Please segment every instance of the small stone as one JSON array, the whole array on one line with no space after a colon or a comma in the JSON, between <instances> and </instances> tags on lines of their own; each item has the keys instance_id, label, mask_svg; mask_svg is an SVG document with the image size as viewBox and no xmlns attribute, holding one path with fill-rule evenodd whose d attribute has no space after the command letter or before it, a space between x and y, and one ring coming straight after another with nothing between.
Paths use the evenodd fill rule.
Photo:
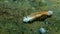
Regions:
<instances>
[{"instance_id":1,"label":"small stone","mask_svg":"<svg viewBox=\"0 0 60 34\"><path fill-rule=\"evenodd\" d=\"M41 27L40 29L40 33L42 34L46 33L46 29Z\"/></svg>"}]
</instances>

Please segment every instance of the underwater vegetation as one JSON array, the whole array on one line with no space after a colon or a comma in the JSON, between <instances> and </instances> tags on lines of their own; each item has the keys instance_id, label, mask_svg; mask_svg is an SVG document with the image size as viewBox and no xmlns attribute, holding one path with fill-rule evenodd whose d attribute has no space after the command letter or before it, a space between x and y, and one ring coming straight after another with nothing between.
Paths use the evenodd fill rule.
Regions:
<instances>
[{"instance_id":1,"label":"underwater vegetation","mask_svg":"<svg viewBox=\"0 0 60 34\"><path fill-rule=\"evenodd\" d=\"M40 32L42 32L44 30L46 30L45 34L60 34L60 0L0 0L0 34L40 34ZM52 13L54 13L52 17L47 19L44 21L35 21L35 22L30 24L26 23L23 23L23 17L28 15L32 13L34 13L40 11L40 12L43 11L47 11L50 10L54 12ZM41 26L43 28L42 31L40 31Z\"/></svg>"}]
</instances>

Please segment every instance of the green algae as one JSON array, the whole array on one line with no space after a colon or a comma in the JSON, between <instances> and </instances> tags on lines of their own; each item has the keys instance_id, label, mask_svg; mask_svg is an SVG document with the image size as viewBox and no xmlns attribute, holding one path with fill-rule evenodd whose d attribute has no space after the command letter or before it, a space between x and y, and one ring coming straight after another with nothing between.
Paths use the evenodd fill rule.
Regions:
<instances>
[{"instance_id":1,"label":"green algae","mask_svg":"<svg viewBox=\"0 0 60 34\"><path fill-rule=\"evenodd\" d=\"M59 17L60 9L60 0L15 0L17 1L11 0L0 0L0 34L40 34L39 29L41 27L43 27L47 29L49 31L45 33L48 34L60 34L60 28L59 30L60 26L60 15ZM48 11L48 10L52 10L54 13L52 17L45 20L46 21L48 22L48 26L47 23L46 25L44 21L36 21L30 24L23 23L23 21L22 21L24 16L26 16L34 12L43 11L43 10Z\"/></svg>"}]
</instances>

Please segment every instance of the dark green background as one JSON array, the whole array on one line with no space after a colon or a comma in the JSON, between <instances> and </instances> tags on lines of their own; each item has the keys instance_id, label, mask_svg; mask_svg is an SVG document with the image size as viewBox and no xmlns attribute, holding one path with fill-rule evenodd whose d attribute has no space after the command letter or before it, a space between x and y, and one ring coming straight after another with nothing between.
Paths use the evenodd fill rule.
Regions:
<instances>
[{"instance_id":1,"label":"dark green background","mask_svg":"<svg viewBox=\"0 0 60 34\"><path fill-rule=\"evenodd\" d=\"M40 34L39 29L41 27L43 27L47 29L49 31L45 33L48 34L60 34L60 0L0 0L0 34ZM26 23L22 23L24 22L22 21L24 16L26 16L32 13L42 11L40 12L44 11L47 11L50 10L54 12L53 16L52 17L47 19L44 21L36 21L30 24ZM45 21L49 22L47 23L49 24L45 24Z\"/></svg>"}]
</instances>

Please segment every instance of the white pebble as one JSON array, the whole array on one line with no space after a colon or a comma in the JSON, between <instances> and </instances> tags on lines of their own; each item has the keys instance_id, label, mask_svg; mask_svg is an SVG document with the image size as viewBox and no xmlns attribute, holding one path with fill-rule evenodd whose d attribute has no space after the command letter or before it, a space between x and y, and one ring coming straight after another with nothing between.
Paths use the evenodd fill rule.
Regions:
<instances>
[{"instance_id":1,"label":"white pebble","mask_svg":"<svg viewBox=\"0 0 60 34\"><path fill-rule=\"evenodd\" d=\"M46 29L44 28L40 28L40 33L42 34L46 33Z\"/></svg>"}]
</instances>

